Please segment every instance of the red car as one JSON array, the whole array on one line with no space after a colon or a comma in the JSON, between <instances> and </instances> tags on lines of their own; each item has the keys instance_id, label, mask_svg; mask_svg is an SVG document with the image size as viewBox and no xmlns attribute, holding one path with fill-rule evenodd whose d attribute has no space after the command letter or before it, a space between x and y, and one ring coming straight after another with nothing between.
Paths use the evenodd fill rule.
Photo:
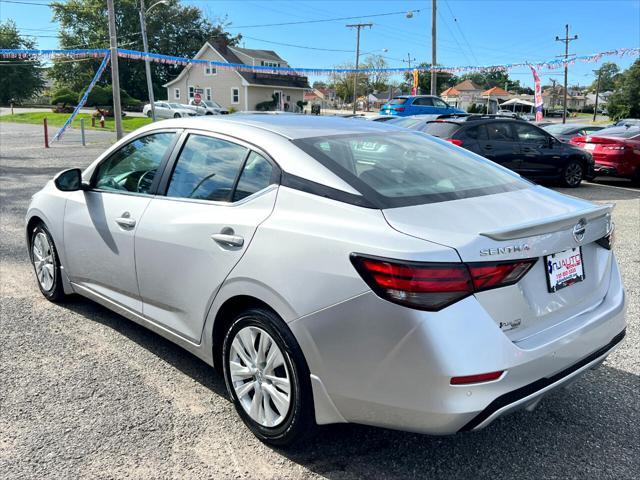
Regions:
<instances>
[{"instance_id":1,"label":"red car","mask_svg":"<svg viewBox=\"0 0 640 480\"><path fill-rule=\"evenodd\" d=\"M569 143L582 148L591 153L595 162L595 176L603 175L628 178L640 184L640 126L621 126L604 129L591 136L581 136L573 138Z\"/></svg>"}]
</instances>

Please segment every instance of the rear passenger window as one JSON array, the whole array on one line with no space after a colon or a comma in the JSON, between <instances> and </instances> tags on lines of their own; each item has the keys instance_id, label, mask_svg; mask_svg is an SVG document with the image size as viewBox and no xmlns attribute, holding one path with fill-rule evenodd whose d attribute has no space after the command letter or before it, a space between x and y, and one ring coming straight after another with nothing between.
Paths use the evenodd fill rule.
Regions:
<instances>
[{"instance_id":1,"label":"rear passenger window","mask_svg":"<svg viewBox=\"0 0 640 480\"><path fill-rule=\"evenodd\" d=\"M171 197L188 198L215 201L230 201L234 183L243 162L248 152L248 148L220 139L199 135L190 135L179 156L168 187L167 196Z\"/></svg>"},{"instance_id":2,"label":"rear passenger window","mask_svg":"<svg viewBox=\"0 0 640 480\"><path fill-rule=\"evenodd\" d=\"M486 128L488 133L489 140L496 141L503 141L512 142L516 141L515 137L511 128L511 125L504 123L490 123L486 124Z\"/></svg>"},{"instance_id":3,"label":"rear passenger window","mask_svg":"<svg viewBox=\"0 0 640 480\"><path fill-rule=\"evenodd\" d=\"M477 126L471 127L465 130L462 130L458 136L462 138L468 138L472 140L487 140L487 133L485 128L482 124Z\"/></svg>"},{"instance_id":4,"label":"rear passenger window","mask_svg":"<svg viewBox=\"0 0 640 480\"><path fill-rule=\"evenodd\" d=\"M431 98L429 97L421 97L414 99L413 104L413 105L424 106L433 106L433 102Z\"/></svg>"},{"instance_id":5,"label":"rear passenger window","mask_svg":"<svg viewBox=\"0 0 640 480\"><path fill-rule=\"evenodd\" d=\"M251 152L240 177L235 191L233 197L233 201L237 201L249 196L265 188L272 183L273 166L262 156L255 152Z\"/></svg>"}]
</instances>

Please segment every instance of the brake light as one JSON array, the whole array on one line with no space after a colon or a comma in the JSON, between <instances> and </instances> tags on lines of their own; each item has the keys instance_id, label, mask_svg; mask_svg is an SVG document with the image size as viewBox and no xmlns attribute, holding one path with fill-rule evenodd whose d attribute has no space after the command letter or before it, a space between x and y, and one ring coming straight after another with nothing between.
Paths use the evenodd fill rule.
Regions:
<instances>
[{"instance_id":1,"label":"brake light","mask_svg":"<svg viewBox=\"0 0 640 480\"><path fill-rule=\"evenodd\" d=\"M447 139L445 140L457 146L461 146L463 145L463 141L459 139Z\"/></svg>"},{"instance_id":2,"label":"brake light","mask_svg":"<svg viewBox=\"0 0 640 480\"><path fill-rule=\"evenodd\" d=\"M399 112L404 112L405 110L405 108L403 107L394 107L393 110Z\"/></svg>"},{"instance_id":3,"label":"brake light","mask_svg":"<svg viewBox=\"0 0 640 480\"><path fill-rule=\"evenodd\" d=\"M615 225L612 221L608 233L603 237L597 240L596 239L596 243L608 250L612 249L615 242L616 237L615 232Z\"/></svg>"},{"instance_id":4,"label":"brake light","mask_svg":"<svg viewBox=\"0 0 640 480\"><path fill-rule=\"evenodd\" d=\"M415 262L388 259L351 254L351 259L354 266L364 280L378 296L392 302L412 308L429 311L437 311L479 291L510 285L520 280L534 264L536 259L521 260L505 262L488 262L467 264L463 263Z\"/></svg>"},{"instance_id":5,"label":"brake light","mask_svg":"<svg viewBox=\"0 0 640 480\"><path fill-rule=\"evenodd\" d=\"M450 381L451 385L462 385L476 383L486 382L496 380L500 378L505 371L495 371L497 372L492 372L474 375L454 377L452 377Z\"/></svg>"}]
</instances>

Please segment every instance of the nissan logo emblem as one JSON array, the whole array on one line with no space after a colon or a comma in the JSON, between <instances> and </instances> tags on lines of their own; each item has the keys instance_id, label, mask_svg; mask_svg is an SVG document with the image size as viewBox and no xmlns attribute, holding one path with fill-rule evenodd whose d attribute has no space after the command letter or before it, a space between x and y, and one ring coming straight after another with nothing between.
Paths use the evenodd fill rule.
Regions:
<instances>
[{"instance_id":1,"label":"nissan logo emblem","mask_svg":"<svg viewBox=\"0 0 640 480\"><path fill-rule=\"evenodd\" d=\"M577 243L581 243L584 237L586 230L586 226L587 222L584 218L579 220L577 224L573 227L573 236Z\"/></svg>"}]
</instances>

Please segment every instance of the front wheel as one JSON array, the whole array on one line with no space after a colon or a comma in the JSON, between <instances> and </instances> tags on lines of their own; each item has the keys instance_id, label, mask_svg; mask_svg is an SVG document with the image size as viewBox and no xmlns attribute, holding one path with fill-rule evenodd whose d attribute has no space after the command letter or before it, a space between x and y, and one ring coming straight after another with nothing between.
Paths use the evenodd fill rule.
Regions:
<instances>
[{"instance_id":1,"label":"front wheel","mask_svg":"<svg viewBox=\"0 0 640 480\"><path fill-rule=\"evenodd\" d=\"M174 118L181 118L181 115L179 113L175 113L177 114L174 114Z\"/></svg>"},{"instance_id":2,"label":"front wheel","mask_svg":"<svg viewBox=\"0 0 640 480\"><path fill-rule=\"evenodd\" d=\"M584 169L581 163L574 161L570 161L564 168L561 175L561 181L564 187L575 188L579 186L583 180L584 174Z\"/></svg>"},{"instance_id":3,"label":"front wheel","mask_svg":"<svg viewBox=\"0 0 640 480\"><path fill-rule=\"evenodd\" d=\"M147 113L147 117L150 118L152 118L152 113L150 109Z\"/></svg>"},{"instance_id":4,"label":"front wheel","mask_svg":"<svg viewBox=\"0 0 640 480\"><path fill-rule=\"evenodd\" d=\"M285 446L299 440L314 429L315 425L312 394L308 367L296 340L282 320L270 310L256 308L248 310L238 316L232 323L224 339L222 353L225 381L238 413L246 425L261 441L277 446Z\"/></svg>"},{"instance_id":5,"label":"front wheel","mask_svg":"<svg viewBox=\"0 0 640 480\"><path fill-rule=\"evenodd\" d=\"M43 224L39 224L32 230L30 240L30 255L41 293L49 300L53 302L59 302L65 299L65 295L61 277L60 264L54 242L48 230Z\"/></svg>"}]
</instances>

